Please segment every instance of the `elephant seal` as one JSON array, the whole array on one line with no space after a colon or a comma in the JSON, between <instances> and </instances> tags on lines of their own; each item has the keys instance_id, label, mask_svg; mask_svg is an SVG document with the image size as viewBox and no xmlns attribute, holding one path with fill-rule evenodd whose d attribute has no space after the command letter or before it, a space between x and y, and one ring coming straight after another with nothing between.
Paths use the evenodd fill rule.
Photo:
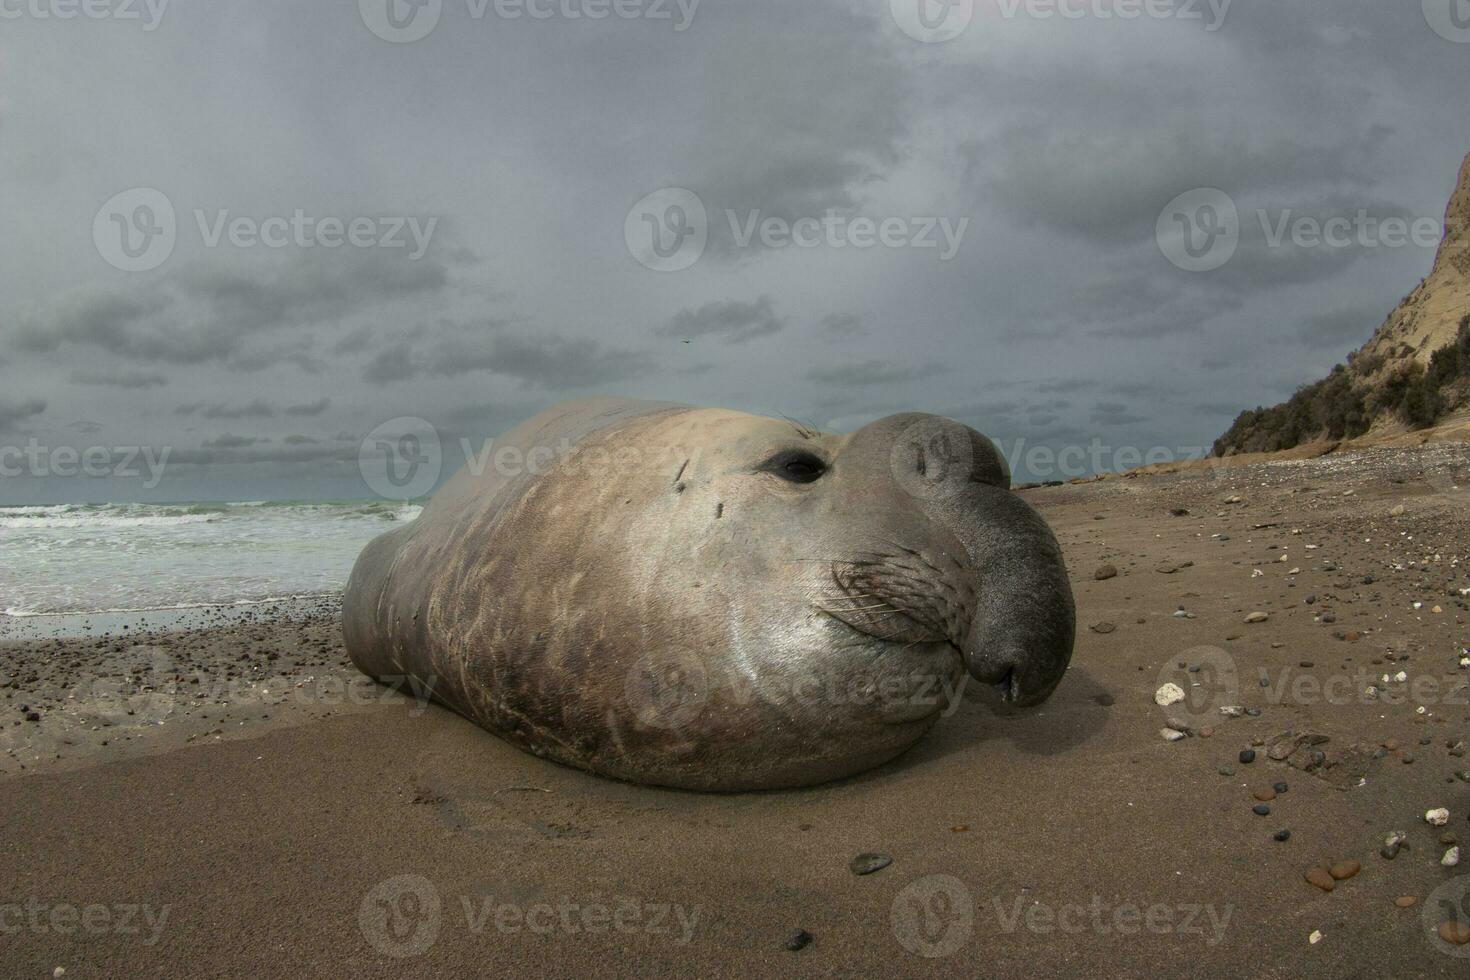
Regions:
<instances>
[{"instance_id":1,"label":"elephant seal","mask_svg":"<svg viewBox=\"0 0 1470 980\"><path fill-rule=\"evenodd\" d=\"M1008 466L991 441L969 427L932 415L894 414L847 436L814 432L786 420L673 404L596 397L551 408L503 436L484 466L466 466L434 495L415 520L370 542L355 564L344 598L344 635L354 665L376 680L410 681L468 719L536 755L620 780L703 790L745 790L799 786L837 779L883 763L909 748L955 700L966 671L1019 706L1040 703L1057 685L1071 657L1075 628L1073 601L1059 545L1041 516L1011 491Z\"/></svg>"}]
</instances>

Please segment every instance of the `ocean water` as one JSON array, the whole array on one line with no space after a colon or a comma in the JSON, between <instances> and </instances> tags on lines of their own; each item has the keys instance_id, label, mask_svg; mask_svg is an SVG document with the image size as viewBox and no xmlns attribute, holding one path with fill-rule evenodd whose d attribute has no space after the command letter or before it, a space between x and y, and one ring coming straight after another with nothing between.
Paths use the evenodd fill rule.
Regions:
<instances>
[{"instance_id":1,"label":"ocean water","mask_svg":"<svg viewBox=\"0 0 1470 980\"><path fill-rule=\"evenodd\" d=\"M420 506L377 501L63 505L0 507L0 612L11 620L63 614L119 613L251 604L282 599L333 596L341 594L356 556L371 538L417 516Z\"/></svg>"}]
</instances>

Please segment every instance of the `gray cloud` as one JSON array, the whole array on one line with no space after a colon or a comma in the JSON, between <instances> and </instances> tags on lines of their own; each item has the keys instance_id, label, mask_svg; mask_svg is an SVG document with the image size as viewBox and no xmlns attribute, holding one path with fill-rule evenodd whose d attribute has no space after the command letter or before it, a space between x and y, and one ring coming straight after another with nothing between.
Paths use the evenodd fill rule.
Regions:
<instances>
[{"instance_id":1,"label":"gray cloud","mask_svg":"<svg viewBox=\"0 0 1470 980\"><path fill-rule=\"evenodd\" d=\"M776 413L854 427L888 411L952 409L997 438L1086 440L1106 425L1108 440L1140 445L1209 443L1242 407L1273 402L1339 362L1429 270L1428 249L1272 247L1258 227L1256 208L1318 216L1361 209L1437 217L1468 144L1445 114L1445 95L1470 86L1466 49L1435 36L1416 8L1367 0L1234 5L1218 33L1180 22L978 17L966 35L936 47L905 38L880 0L753 0L701 4L694 28L681 34L606 21L564 30L472 20L448 4L435 35L418 44L386 46L337 5L258 0L172 18L160 32L101 32L83 47L57 25L24 18L6 23L24 57L7 74L0 159L10 193L0 251L0 366L5 424L76 441L76 420L102 420L109 442L198 446L170 458L168 498L361 493L356 441L380 419L414 415L479 438L564 398L604 392ZM434 245L418 263L382 249L205 247L194 211L243 216L440 214ZM923 249L738 246L725 209L737 218L970 216L964 247L948 262ZM1172 267L1153 240L1159 209L1179 192L1204 185L1228 190L1247 221L1239 250L1224 268L1196 275ZM123 273L105 263L89 233L102 201L138 183L165 191L180 219L174 255L153 272ZM703 258L677 274L643 269L629 253L623 230L633 201L671 185L699 193L712 236ZM150 85L101 101L88 95L147 64ZM45 397L47 410L14 417L22 394ZM225 100L198 96L222 77L232 82ZM249 445L197 445L226 431ZM190 61L199 49L213 52L205 76ZM31 492L74 495L76 483Z\"/></svg>"},{"instance_id":2,"label":"gray cloud","mask_svg":"<svg viewBox=\"0 0 1470 980\"><path fill-rule=\"evenodd\" d=\"M838 338L850 338L864 335L869 332L861 315L850 313L834 313L824 316L818 324L819 331L831 337Z\"/></svg>"},{"instance_id":3,"label":"gray cloud","mask_svg":"<svg viewBox=\"0 0 1470 980\"><path fill-rule=\"evenodd\" d=\"M786 321L776 316L771 296L763 296L753 302L731 301L718 301L705 304L697 308L680 311L654 333L659 336L689 340L710 337L717 338L731 344L742 343L778 332L784 328Z\"/></svg>"},{"instance_id":4,"label":"gray cloud","mask_svg":"<svg viewBox=\"0 0 1470 980\"><path fill-rule=\"evenodd\" d=\"M218 362L239 370L257 371L287 360L308 369L320 369L322 362L311 355L309 343L254 344L262 335L305 324L330 325L380 304L442 291L449 286L448 266L428 257L416 263L374 255L344 255L325 258L312 257L290 262L254 262L235 267L195 264L173 273L112 289L83 288L58 298L43 312L30 315L12 333L14 348L30 353L48 353L88 347L131 360L182 365Z\"/></svg>"},{"instance_id":5,"label":"gray cloud","mask_svg":"<svg viewBox=\"0 0 1470 980\"><path fill-rule=\"evenodd\" d=\"M0 400L0 431L8 431L17 423L39 415L46 411L48 402L43 399L29 399L20 401Z\"/></svg>"},{"instance_id":6,"label":"gray cloud","mask_svg":"<svg viewBox=\"0 0 1470 980\"><path fill-rule=\"evenodd\" d=\"M309 403L289 405L284 410L284 415L292 417L312 417L320 415L331 406L331 398L324 396Z\"/></svg>"},{"instance_id":7,"label":"gray cloud","mask_svg":"<svg viewBox=\"0 0 1470 980\"><path fill-rule=\"evenodd\" d=\"M864 386L886 385L919 380L943 373L946 369L935 364L922 367L909 367L875 359L831 368L812 369L806 373L805 378L822 384Z\"/></svg>"},{"instance_id":8,"label":"gray cloud","mask_svg":"<svg viewBox=\"0 0 1470 980\"><path fill-rule=\"evenodd\" d=\"M211 439L207 439L200 444L206 449L236 449L249 447L269 440L253 437L245 437L226 433Z\"/></svg>"},{"instance_id":9,"label":"gray cloud","mask_svg":"<svg viewBox=\"0 0 1470 980\"><path fill-rule=\"evenodd\" d=\"M135 371L109 372L91 371L73 371L70 377L72 383L91 386L108 387L127 389L147 389L166 385L170 379L158 373Z\"/></svg>"}]
</instances>

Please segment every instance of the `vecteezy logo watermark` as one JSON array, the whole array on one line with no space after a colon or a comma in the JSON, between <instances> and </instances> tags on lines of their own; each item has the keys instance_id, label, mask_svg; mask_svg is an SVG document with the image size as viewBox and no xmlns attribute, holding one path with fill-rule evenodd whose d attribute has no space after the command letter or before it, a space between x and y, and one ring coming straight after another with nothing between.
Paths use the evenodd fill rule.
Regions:
<instances>
[{"instance_id":1,"label":"vecteezy logo watermark","mask_svg":"<svg viewBox=\"0 0 1470 980\"><path fill-rule=\"evenodd\" d=\"M707 212L701 198L686 188L666 188L643 197L630 210L625 220L624 233L625 242L630 252L639 263L654 271L671 272L689 268L702 257L708 241L709 227Z\"/></svg>"},{"instance_id":2,"label":"vecteezy logo watermark","mask_svg":"<svg viewBox=\"0 0 1470 980\"><path fill-rule=\"evenodd\" d=\"M892 903L890 918L892 931L899 944L907 951L926 958L939 958L949 956L961 949L969 940L973 930L975 905L971 893L961 880L953 876L940 874L923 877L911 883L901 890Z\"/></svg>"},{"instance_id":3,"label":"vecteezy logo watermark","mask_svg":"<svg viewBox=\"0 0 1470 980\"><path fill-rule=\"evenodd\" d=\"M376 494L384 499L405 501L424 496L436 486L443 469L443 453L437 429L426 420L416 417L398 417L375 427L362 441L359 452L359 470L367 486Z\"/></svg>"},{"instance_id":4,"label":"vecteezy logo watermark","mask_svg":"<svg viewBox=\"0 0 1470 980\"><path fill-rule=\"evenodd\" d=\"M36 478L71 477L142 479L144 488L153 489L160 484L172 446L160 448L135 446L117 447L93 446L81 448L73 446L46 446L32 436L24 446L0 446L0 479L27 476Z\"/></svg>"},{"instance_id":5,"label":"vecteezy logo watermark","mask_svg":"<svg viewBox=\"0 0 1470 980\"><path fill-rule=\"evenodd\" d=\"M441 901L438 891L430 880L420 875L404 874L380 882L365 894L359 906L358 923L362 935L377 952L393 958L407 958L424 954L437 939L441 917Z\"/></svg>"},{"instance_id":6,"label":"vecteezy logo watermark","mask_svg":"<svg viewBox=\"0 0 1470 980\"><path fill-rule=\"evenodd\" d=\"M601 935L611 932L669 937L679 946L690 943L703 911L701 907L670 903L649 902L630 896L616 896L605 900L598 894L581 897L562 895L553 900L529 902L499 901L492 894L478 893L458 896L465 930L472 936L482 936L491 927L503 937L527 933L535 935ZM380 954L401 960L425 954L434 943L442 928L452 924L434 884L422 875L400 875L379 883L366 893L359 907L359 929L369 944Z\"/></svg>"},{"instance_id":7,"label":"vecteezy logo watermark","mask_svg":"<svg viewBox=\"0 0 1470 980\"><path fill-rule=\"evenodd\" d=\"M1458 43L1470 43L1470 0L1422 0L1422 6L1425 19L1435 33L1450 41Z\"/></svg>"},{"instance_id":8,"label":"vecteezy logo watermark","mask_svg":"<svg viewBox=\"0 0 1470 980\"><path fill-rule=\"evenodd\" d=\"M974 18L975 0L890 0L890 11L894 21L901 31L911 38L922 43L940 43L951 40L964 32Z\"/></svg>"},{"instance_id":9,"label":"vecteezy logo watermark","mask_svg":"<svg viewBox=\"0 0 1470 980\"><path fill-rule=\"evenodd\" d=\"M681 33L690 27L701 0L465 0L467 16L474 21L482 20L489 14L506 21L533 20L598 21L613 17L624 20L672 21L675 33ZM386 41L397 43L410 43L424 38L438 26L443 10L443 0L359 0L359 11L363 22L373 34Z\"/></svg>"},{"instance_id":10,"label":"vecteezy logo watermark","mask_svg":"<svg viewBox=\"0 0 1470 980\"><path fill-rule=\"evenodd\" d=\"M9 936L24 932L35 935L88 936L118 935L123 936L139 936L141 944L148 947L156 945L166 925L172 906L168 904L156 907L146 903L126 903L77 905L65 902L48 902L32 897L24 902L0 903L0 934Z\"/></svg>"},{"instance_id":11,"label":"vecteezy logo watermark","mask_svg":"<svg viewBox=\"0 0 1470 980\"><path fill-rule=\"evenodd\" d=\"M1459 958L1470 958L1470 943L1465 940L1470 934L1470 876L1462 874L1442 883L1425 901L1421 914L1424 929L1434 947L1444 954Z\"/></svg>"},{"instance_id":12,"label":"vecteezy logo watermark","mask_svg":"<svg viewBox=\"0 0 1470 980\"><path fill-rule=\"evenodd\" d=\"M1181 655L1169 659L1162 667L1156 679L1156 690L1162 691L1171 683L1179 689L1174 694L1178 701L1166 698L1158 703L1168 716L1182 718L1195 727L1203 727L1208 720L1219 721L1219 708L1240 705L1240 690L1238 668L1233 657L1223 649L1211 646L1197 646L1184 651Z\"/></svg>"},{"instance_id":13,"label":"vecteezy logo watermark","mask_svg":"<svg viewBox=\"0 0 1470 980\"><path fill-rule=\"evenodd\" d=\"M409 43L422 39L434 30L442 14L443 0L359 0L359 12L365 26L374 34L383 40L395 43Z\"/></svg>"},{"instance_id":14,"label":"vecteezy logo watermark","mask_svg":"<svg viewBox=\"0 0 1470 980\"><path fill-rule=\"evenodd\" d=\"M1156 240L1163 255L1178 268L1191 272L1207 272L1220 268L1232 258L1239 244L1240 234L1239 215L1234 201L1223 191L1213 188L1200 188L1180 194L1161 211L1156 223Z\"/></svg>"},{"instance_id":15,"label":"vecteezy logo watermark","mask_svg":"<svg viewBox=\"0 0 1470 980\"><path fill-rule=\"evenodd\" d=\"M164 263L174 251L177 235L177 225L173 204L162 192L152 188L133 188L113 196L98 210L93 223L93 239L100 256L115 268L127 272L151 271Z\"/></svg>"},{"instance_id":16,"label":"vecteezy logo watermark","mask_svg":"<svg viewBox=\"0 0 1470 980\"><path fill-rule=\"evenodd\" d=\"M153 32L159 25L171 0L0 0L0 19L17 20L21 19L70 21L80 17L91 20L141 21L144 32Z\"/></svg>"},{"instance_id":17,"label":"vecteezy logo watermark","mask_svg":"<svg viewBox=\"0 0 1470 980\"><path fill-rule=\"evenodd\" d=\"M972 433L966 426L946 418L935 416L922 419L908 426L894 442L890 451L890 471L902 488L915 498L930 499L948 496L971 483L975 463Z\"/></svg>"},{"instance_id":18,"label":"vecteezy logo watermark","mask_svg":"<svg viewBox=\"0 0 1470 980\"><path fill-rule=\"evenodd\" d=\"M259 216L235 215L228 209L196 209L192 212L203 248L216 249L223 244L242 249L261 247L272 249L351 248L407 249L409 261L417 261L426 253L439 221L438 217L396 216L316 217L297 207L288 215ZM172 254L178 239L178 224L173 203L162 192L152 188L134 188L114 196L105 203L93 219L93 239L100 256L114 267L127 272L149 271L162 265Z\"/></svg>"},{"instance_id":19,"label":"vecteezy logo watermark","mask_svg":"<svg viewBox=\"0 0 1470 980\"><path fill-rule=\"evenodd\" d=\"M736 210L724 209L730 247L737 249L831 248L864 250L877 247L939 250L939 261L949 261L958 253L970 222L970 217L892 216L879 218L846 214L830 209L821 216L790 218L766 214L760 209ZM704 255L712 231L707 209L697 194L685 188L667 188L648 195L638 201L625 217L624 236L628 249L639 263L656 271L672 272L689 268Z\"/></svg>"},{"instance_id":20,"label":"vecteezy logo watermark","mask_svg":"<svg viewBox=\"0 0 1470 980\"><path fill-rule=\"evenodd\" d=\"M1349 214L1318 215L1300 213L1291 208L1270 209L1258 208L1255 213L1265 245L1275 250L1288 244L1297 249L1402 248L1408 246L1431 250L1439 246L1445 234L1440 218L1422 217L1413 220L1399 215L1377 216L1364 207ZM1232 259L1238 249L1243 231L1237 206L1227 193L1215 188L1200 188L1179 195L1161 211L1156 224L1156 241L1163 255L1175 266L1191 273L1218 270Z\"/></svg>"},{"instance_id":21,"label":"vecteezy logo watermark","mask_svg":"<svg viewBox=\"0 0 1470 980\"><path fill-rule=\"evenodd\" d=\"M674 730L688 725L696 719L706 706L711 694L712 680L701 657L690 648L675 647L658 653L647 653L636 661L625 678L624 693L639 725L648 728Z\"/></svg>"}]
</instances>

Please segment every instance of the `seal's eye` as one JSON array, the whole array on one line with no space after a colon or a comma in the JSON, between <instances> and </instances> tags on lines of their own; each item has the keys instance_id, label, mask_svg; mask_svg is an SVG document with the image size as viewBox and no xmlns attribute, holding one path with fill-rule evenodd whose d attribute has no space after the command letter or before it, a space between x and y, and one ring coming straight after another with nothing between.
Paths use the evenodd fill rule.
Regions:
<instances>
[{"instance_id":1,"label":"seal's eye","mask_svg":"<svg viewBox=\"0 0 1470 980\"><path fill-rule=\"evenodd\" d=\"M805 450L793 449L779 452L761 465L761 469L789 482L805 484L813 482L821 477L827 470L827 465L821 458Z\"/></svg>"}]
</instances>

